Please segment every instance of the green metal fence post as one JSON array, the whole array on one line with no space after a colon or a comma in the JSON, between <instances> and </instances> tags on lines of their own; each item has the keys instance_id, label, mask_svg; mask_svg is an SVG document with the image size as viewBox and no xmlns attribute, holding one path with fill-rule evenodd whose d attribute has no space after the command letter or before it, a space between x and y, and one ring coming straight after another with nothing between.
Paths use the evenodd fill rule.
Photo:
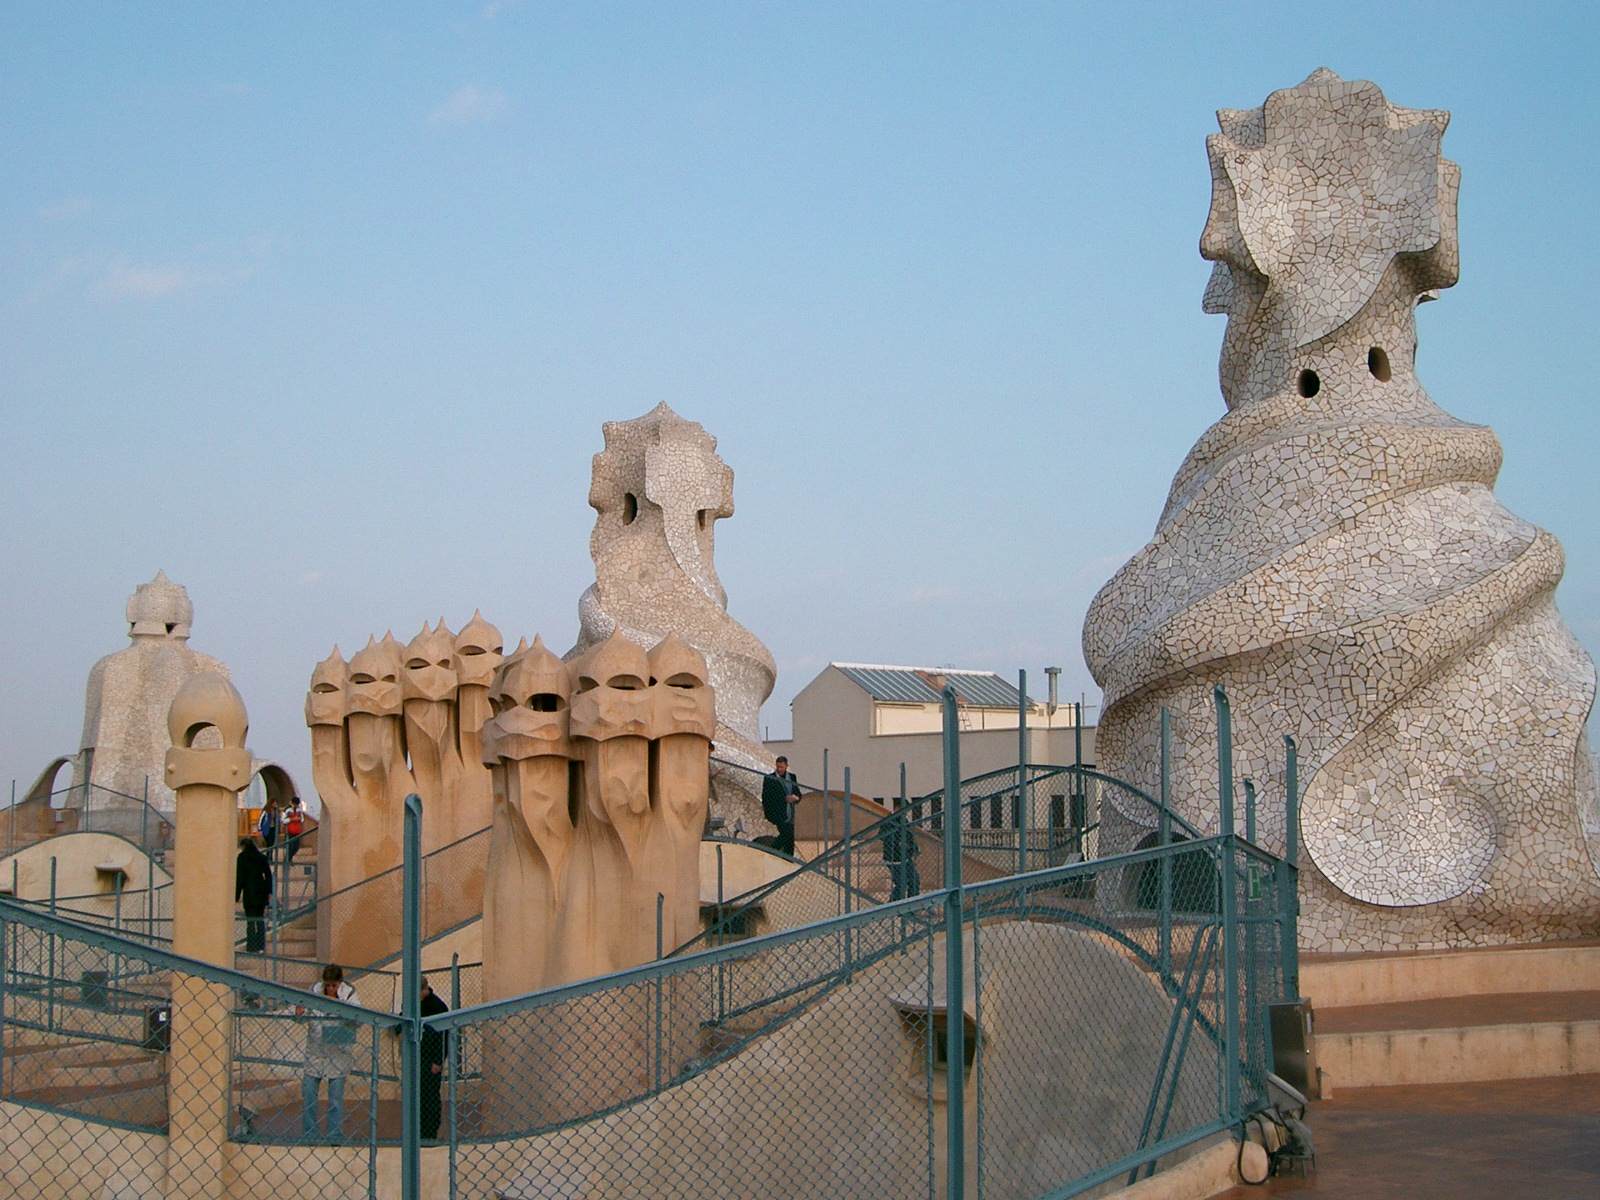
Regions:
<instances>
[{"instance_id":1,"label":"green metal fence post","mask_svg":"<svg viewBox=\"0 0 1600 1200\"><path fill-rule=\"evenodd\" d=\"M6 1001L7 983L12 959L11 932L11 923L0 916L0 1039L4 1038L6 1019ZM4 1071L6 1055L0 1052L0 1096L6 1095ZM16 899L14 892L12 898Z\"/></svg>"},{"instance_id":2,"label":"green metal fence post","mask_svg":"<svg viewBox=\"0 0 1600 1200\"><path fill-rule=\"evenodd\" d=\"M1163 706L1160 711L1159 730L1160 741L1158 842L1163 849L1171 843L1170 788L1170 765L1171 743L1170 712ZM1172 897L1172 856L1163 853L1160 866L1160 944L1159 953L1160 969L1163 975L1171 975Z\"/></svg>"},{"instance_id":3,"label":"green metal fence post","mask_svg":"<svg viewBox=\"0 0 1600 1200\"><path fill-rule=\"evenodd\" d=\"M1285 735L1283 739L1285 747L1285 854L1280 866L1279 902L1282 914L1282 928L1280 943L1285 994L1285 1000L1296 1001L1300 998L1298 983L1298 872L1299 804L1297 746L1293 736Z\"/></svg>"},{"instance_id":4,"label":"green metal fence post","mask_svg":"<svg viewBox=\"0 0 1600 1200\"><path fill-rule=\"evenodd\" d=\"M1217 718L1218 785L1221 842L1219 853L1221 903L1224 941L1223 977L1220 982L1223 1004L1222 1046L1225 1066L1225 1112L1230 1124L1236 1124L1242 1116L1240 1062L1238 927L1236 887L1236 868L1230 707L1222 685L1216 685L1213 692Z\"/></svg>"},{"instance_id":5,"label":"green metal fence post","mask_svg":"<svg viewBox=\"0 0 1600 1200\"><path fill-rule=\"evenodd\" d=\"M1080 701L1074 705L1074 760L1075 778L1081 781L1081 772L1083 764L1082 753L1082 699L1080 695ZM1081 787L1081 782L1077 786Z\"/></svg>"},{"instance_id":6,"label":"green metal fence post","mask_svg":"<svg viewBox=\"0 0 1600 1200\"><path fill-rule=\"evenodd\" d=\"M1082 717L1083 699L1080 693L1080 699L1074 706L1074 764L1070 818L1074 828L1074 843L1080 859L1087 857L1084 831L1089 823L1087 812L1087 797L1083 773L1082 740Z\"/></svg>"},{"instance_id":7,"label":"green metal fence post","mask_svg":"<svg viewBox=\"0 0 1600 1200\"><path fill-rule=\"evenodd\" d=\"M850 766L845 766L843 773L843 843L844 849L843 861L844 880L843 903L846 914L853 911L851 893L854 875L853 870L854 849L851 844L853 827L852 812L853 808L852 773Z\"/></svg>"},{"instance_id":8,"label":"green metal fence post","mask_svg":"<svg viewBox=\"0 0 1600 1200\"><path fill-rule=\"evenodd\" d=\"M829 788L829 774L830 760L829 749L825 747L823 751L823 758L822 777L823 781L822 796L822 819L821 828L822 832L821 853L826 853L829 843L828 836L830 828L829 815L829 807L831 796Z\"/></svg>"},{"instance_id":9,"label":"green metal fence post","mask_svg":"<svg viewBox=\"0 0 1600 1200\"><path fill-rule=\"evenodd\" d=\"M663 1011L663 989L664 977L658 975L654 982L654 1088L659 1092L663 1081L663 1050L662 1043L664 1022ZM664 893L658 892L656 899L656 961L660 960L664 953L663 937L664 923Z\"/></svg>"},{"instance_id":10,"label":"green metal fence post","mask_svg":"<svg viewBox=\"0 0 1600 1200\"><path fill-rule=\"evenodd\" d=\"M405 797L403 837L403 883L401 1075L401 1200L420 1200L420 1112L421 1018L420 1014L421 946L420 882L422 802L415 792Z\"/></svg>"},{"instance_id":11,"label":"green metal fence post","mask_svg":"<svg viewBox=\"0 0 1600 1200\"><path fill-rule=\"evenodd\" d=\"M123 874L119 873L115 876L114 889L114 913L113 930L120 936L122 927ZM113 953L111 963L112 979L121 978L121 958L120 954Z\"/></svg>"},{"instance_id":12,"label":"green metal fence post","mask_svg":"<svg viewBox=\"0 0 1600 1200\"><path fill-rule=\"evenodd\" d=\"M48 938L48 966L46 983L47 1001L47 1030L54 1032L55 999L56 993L56 948L58 935L52 931ZM50 859L49 890L49 911L52 917L56 915L57 903L57 858L53 855Z\"/></svg>"},{"instance_id":13,"label":"green metal fence post","mask_svg":"<svg viewBox=\"0 0 1600 1200\"><path fill-rule=\"evenodd\" d=\"M895 824L892 831L898 855L904 855L891 870L897 872L891 880L891 895L903 899L920 892L920 886L913 891L910 885L915 867L917 848L915 835L912 830L907 781L907 764L902 760L899 764L899 793L894 807L895 815ZM900 922L903 935L906 926L906 918L902 917Z\"/></svg>"},{"instance_id":14,"label":"green metal fence post","mask_svg":"<svg viewBox=\"0 0 1600 1200\"><path fill-rule=\"evenodd\" d=\"M150 806L148 797L149 787L149 778L147 774L144 778L143 791L143 802L141 808L141 830L140 845L148 854L150 847L148 836L148 815L150 811Z\"/></svg>"},{"instance_id":15,"label":"green metal fence post","mask_svg":"<svg viewBox=\"0 0 1600 1200\"><path fill-rule=\"evenodd\" d=\"M1026 765L1028 761L1027 728L1026 670L1018 669L1018 759L1016 824L1018 839L1018 873L1027 873L1027 848L1029 820L1026 780Z\"/></svg>"},{"instance_id":16,"label":"green metal fence post","mask_svg":"<svg viewBox=\"0 0 1600 1200\"><path fill-rule=\"evenodd\" d=\"M448 1092L450 1109L448 1129L449 1145L449 1197L454 1198L457 1193L458 1102L458 1065L460 1041L464 1029L458 1028L446 1033L447 1049ZM453 952L451 962L451 1011L461 1008L459 954Z\"/></svg>"},{"instance_id":17,"label":"green metal fence post","mask_svg":"<svg viewBox=\"0 0 1600 1200\"><path fill-rule=\"evenodd\" d=\"M1250 1053L1253 1032L1258 1015L1255 981L1259 955L1258 938L1259 926L1252 922L1240 929L1243 951L1243 987L1244 995L1243 1018L1245 1024L1241 1029L1241 1046L1246 1054ZM1245 798L1245 839L1253 846L1256 842L1256 793L1253 780L1246 776L1242 781ZM1256 859L1246 856L1241 863L1247 909L1258 898L1261 874Z\"/></svg>"},{"instance_id":18,"label":"green metal fence post","mask_svg":"<svg viewBox=\"0 0 1600 1200\"><path fill-rule=\"evenodd\" d=\"M851 844L853 797L851 767L845 766L843 773L844 809L843 833L844 867L843 909L846 915L854 911L853 896L853 867L854 849ZM854 926L846 926L843 943L845 977L847 981L853 979Z\"/></svg>"},{"instance_id":19,"label":"green metal fence post","mask_svg":"<svg viewBox=\"0 0 1600 1200\"><path fill-rule=\"evenodd\" d=\"M717 944L722 944L726 941L725 914L724 909L725 903L723 848L720 842L717 847L717 919L714 927L721 931ZM717 963L717 1020L719 1029L726 1015L726 969L725 960L719 956Z\"/></svg>"},{"instance_id":20,"label":"green metal fence post","mask_svg":"<svg viewBox=\"0 0 1600 1200\"><path fill-rule=\"evenodd\" d=\"M964 1012L962 946L962 912L963 908L960 809L950 801L960 795L959 735L956 692L948 683L943 690L944 858L946 969L947 1163L947 1200L963 1200L965 1178L965 1132L963 1080L964 1062Z\"/></svg>"},{"instance_id":21,"label":"green metal fence post","mask_svg":"<svg viewBox=\"0 0 1600 1200\"><path fill-rule=\"evenodd\" d=\"M368 1069L369 1073L368 1138L368 1179L367 1194L368 1200L378 1200L377 1166L379 1133L378 1126L379 1105L377 1101L378 1083L380 1076L379 1053L379 1040L374 1029L370 1037L370 1045ZM404 1175L405 1159L402 1151L402 1187L404 1187ZM403 1097L404 1083L403 1079L401 1084Z\"/></svg>"}]
</instances>

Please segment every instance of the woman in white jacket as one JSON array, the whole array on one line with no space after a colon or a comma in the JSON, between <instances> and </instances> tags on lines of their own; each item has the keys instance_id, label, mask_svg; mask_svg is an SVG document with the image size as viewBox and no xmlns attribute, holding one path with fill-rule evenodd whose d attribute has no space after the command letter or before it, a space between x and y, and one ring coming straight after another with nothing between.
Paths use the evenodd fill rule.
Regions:
<instances>
[{"instance_id":1,"label":"woman in white jacket","mask_svg":"<svg viewBox=\"0 0 1600 1200\"><path fill-rule=\"evenodd\" d=\"M302 1079L302 1135L305 1140L320 1139L318 1104L321 1081L326 1080L328 1087L328 1137L336 1141L344 1136L342 1130L346 1078L354 1069L359 1025L354 1022L311 1014L309 1019ZM330 963L323 968L321 982L308 989L316 995L349 1003L358 1003L354 987L343 981L342 968ZM307 1008L296 1005L296 1017L308 1018Z\"/></svg>"}]
</instances>

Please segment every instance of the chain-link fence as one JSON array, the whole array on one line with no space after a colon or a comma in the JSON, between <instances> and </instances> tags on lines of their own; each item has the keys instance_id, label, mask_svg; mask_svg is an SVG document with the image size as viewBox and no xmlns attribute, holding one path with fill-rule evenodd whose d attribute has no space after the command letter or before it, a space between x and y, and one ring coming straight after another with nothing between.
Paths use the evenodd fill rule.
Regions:
<instances>
[{"instance_id":1,"label":"chain-link fence","mask_svg":"<svg viewBox=\"0 0 1600 1200\"><path fill-rule=\"evenodd\" d=\"M410 899L406 968L326 971L317 963L275 954L236 954L232 970L203 964L107 928L0 900L0 1177L17 1197L273 1196L478 1198L805 1195L1026 1200L1110 1191L1262 1107L1272 1055L1267 1006L1293 997L1295 869L1232 832L1231 779L1219 765L1223 834L1207 838L1136 789L1083 768L1031 767L968 779L947 806L943 793L905 802L763 892L714 902L713 944L595 979L485 1003L481 964L427 964L438 1003L398 1013L407 975L426 961L420 942L450 926L416 845L421 813L408 805L409 877L397 871L390 918ZM1105 814L1154 805L1158 844L1101 857L1095 834ZM433 855L435 888L456 886L475 871L466 840ZM731 923L759 907L771 932ZM452 850L464 874L443 876Z\"/></svg>"},{"instance_id":2,"label":"chain-link fence","mask_svg":"<svg viewBox=\"0 0 1600 1200\"><path fill-rule=\"evenodd\" d=\"M962 892L959 919L947 924L949 892L942 890L747 942L654 963L623 974L436 1018L427 1027L452 1039L441 1100L453 1196L943 1196L951 1168L963 1171L968 1194L1006 1200L1093 1190L1226 1127L1262 1101L1268 1053L1265 1006L1281 997L1281 875L1231 863L1233 839L1216 838L979 884ZM951 952L960 964L964 1053L953 1072L949 1053ZM1092 897L1133 895L1152 873L1164 907L1104 912ZM1230 926L1222 913L1220 883L1232 869L1249 901ZM1221 998L1231 987L1241 999L1231 1035ZM1230 1102L1225 1065L1232 1058L1244 1089ZM950 1088L967 1099L961 1123L951 1128Z\"/></svg>"},{"instance_id":3,"label":"chain-link fence","mask_svg":"<svg viewBox=\"0 0 1600 1200\"><path fill-rule=\"evenodd\" d=\"M858 827L844 822L838 841L784 877L739 895L719 898L707 929L677 949L680 954L739 938L842 915L863 906L902 899L941 885L944 877L946 807L942 789L919 797L897 799L893 813ZM1115 819L1130 808L1145 811L1152 829L1159 828L1160 802L1135 787L1086 767L1029 765L999 769L961 781L957 815L963 878L973 882L1099 858L1102 812ZM1198 837L1198 830L1168 810L1169 835L1174 841Z\"/></svg>"},{"instance_id":4,"label":"chain-link fence","mask_svg":"<svg viewBox=\"0 0 1600 1200\"><path fill-rule=\"evenodd\" d=\"M403 1103L417 1103L437 1194L454 1197L827 1195L944 1197L957 1169L969 1195L1009 1199L1092 1190L1226 1126L1263 1101L1269 1052L1265 1006L1282 998L1286 874L1280 862L1233 838L1212 838L918 895L806 926L511 1000L481 1004L482 970L474 963L430 972L432 986L453 1010L418 1022L418 1078L401 1078L395 974L350 971L329 997L316 970L298 962L275 978L212 968L23 906L0 903L3 1177L23 1200L63 1195L389 1196ZM1155 909L1103 904L1154 888ZM173 1191L173 1178L198 1178L220 1172L199 1193ZM1231 921L1221 899L1231 876L1236 904Z\"/></svg>"},{"instance_id":5,"label":"chain-link fence","mask_svg":"<svg viewBox=\"0 0 1600 1200\"><path fill-rule=\"evenodd\" d=\"M259 980L69 922L32 907L0 902L0 1126L0 1175L5 1195L24 1200L73 1197L248 1196L379 1196L379 1142L398 1136L399 1091L394 1067L395 1017L365 1008L367 982L353 973L354 989L327 996L318 982L302 987Z\"/></svg>"},{"instance_id":6,"label":"chain-link fence","mask_svg":"<svg viewBox=\"0 0 1600 1200\"><path fill-rule=\"evenodd\" d=\"M342 961L374 965L391 961L398 955L404 879L402 866L398 866L320 897L313 907L294 916L313 924L330 934L329 953ZM483 888L491 833L487 827L424 855L421 861L422 938L426 942L482 916Z\"/></svg>"},{"instance_id":7,"label":"chain-link fence","mask_svg":"<svg viewBox=\"0 0 1600 1200\"><path fill-rule=\"evenodd\" d=\"M102 832L122 837L157 858L172 848L175 830L171 817L156 809L147 799L89 782L45 792L12 803L0 816L0 857L4 857L52 837L73 832Z\"/></svg>"}]
</instances>

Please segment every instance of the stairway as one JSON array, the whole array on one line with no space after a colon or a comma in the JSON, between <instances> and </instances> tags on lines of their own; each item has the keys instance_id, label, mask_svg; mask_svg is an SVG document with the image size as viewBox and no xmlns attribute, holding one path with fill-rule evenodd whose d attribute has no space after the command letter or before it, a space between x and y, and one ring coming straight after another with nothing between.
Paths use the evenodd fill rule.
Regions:
<instances>
[{"instance_id":1,"label":"stairway","mask_svg":"<svg viewBox=\"0 0 1600 1200\"><path fill-rule=\"evenodd\" d=\"M258 958L238 953L235 966L240 971L295 986L315 982L310 968L317 963L316 899L317 895L317 854L314 846L298 852L283 878L274 878L273 908L269 908L265 953L270 958ZM237 944L243 949L245 933L244 911L240 907L235 914ZM276 960L294 960L306 964L305 969L282 970L285 964ZM280 910L290 915L287 920L280 920Z\"/></svg>"},{"instance_id":2,"label":"stairway","mask_svg":"<svg viewBox=\"0 0 1600 1200\"><path fill-rule=\"evenodd\" d=\"M1301 962L1301 991L1313 1004L1316 1064L1326 1084L1338 1088L1538 1078L1600 1072L1600 942L1571 942L1458 950L1364 955L1303 955Z\"/></svg>"}]
</instances>

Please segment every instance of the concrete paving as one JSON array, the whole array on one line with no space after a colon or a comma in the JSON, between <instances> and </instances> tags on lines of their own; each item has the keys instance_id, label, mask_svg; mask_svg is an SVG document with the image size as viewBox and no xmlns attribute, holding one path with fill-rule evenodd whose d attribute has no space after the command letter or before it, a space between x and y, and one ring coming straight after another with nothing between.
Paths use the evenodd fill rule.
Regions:
<instances>
[{"instance_id":1,"label":"concrete paving","mask_svg":"<svg viewBox=\"0 0 1600 1200\"><path fill-rule=\"evenodd\" d=\"M1312 1106L1311 1123L1317 1142L1318 1168L1308 1179L1273 1179L1263 1186L1235 1188L1220 1194L1229 1200L1307 1194L1334 1200L1513 1200L1524 1197L1552 1200L1596 1200L1600 1195L1600 1074L1478 1083L1349 1089Z\"/></svg>"}]
</instances>

